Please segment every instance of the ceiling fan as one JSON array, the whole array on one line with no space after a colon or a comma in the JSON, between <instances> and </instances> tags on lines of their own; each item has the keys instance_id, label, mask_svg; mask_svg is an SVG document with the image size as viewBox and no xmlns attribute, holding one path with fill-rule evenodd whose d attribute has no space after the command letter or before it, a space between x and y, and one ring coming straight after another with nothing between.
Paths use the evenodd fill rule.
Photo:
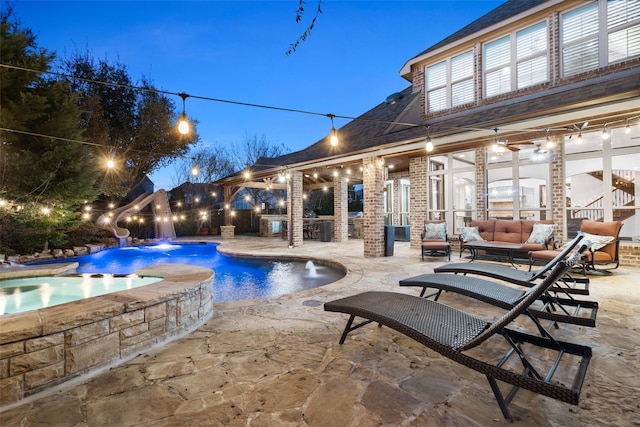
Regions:
<instances>
[{"instance_id":1,"label":"ceiling fan","mask_svg":"<svg viewBox=\"0 0 640 427\"><path fill-rule=\"evenodd\" d=\"M494 128L496 135L495 141L493 147L493 151L498 155L504 154L506 148L507 149L513 152L521 150L516 145L533 145L534 143L530 141L524 141L509 143L507 139L500 141L497 136L498 128Z\"/></svg>"},{"instance_id":2,"label":"ceiling fan","mask_svg":"<svg viewBox=\"0 0 640 427\"><path fill-rule=\"evenodd\" d=\"M541 143L535 144L536 146L536 148L532 151L536 154L544 154L548 153L548 149L547 148L543 148Z\"/></svg>"}]
</instances>

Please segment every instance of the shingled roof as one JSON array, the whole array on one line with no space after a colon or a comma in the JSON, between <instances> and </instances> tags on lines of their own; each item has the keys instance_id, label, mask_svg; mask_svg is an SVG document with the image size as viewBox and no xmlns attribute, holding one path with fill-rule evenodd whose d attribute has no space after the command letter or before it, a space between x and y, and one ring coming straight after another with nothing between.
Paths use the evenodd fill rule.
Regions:
<instances>
[{"instance_id":1,"label":"shingled roof","mask_svg":"<svg viewBox=\"0 0 640 427\"><path fill-rule=\"evenodd\" d=\"M508 1L489 12L476 20L415 56L413 59L438 49L443 46L449 45L457 41L493 25L506 20L538 5L548 0L508 0Z\"/></svg>"}]
</instances>

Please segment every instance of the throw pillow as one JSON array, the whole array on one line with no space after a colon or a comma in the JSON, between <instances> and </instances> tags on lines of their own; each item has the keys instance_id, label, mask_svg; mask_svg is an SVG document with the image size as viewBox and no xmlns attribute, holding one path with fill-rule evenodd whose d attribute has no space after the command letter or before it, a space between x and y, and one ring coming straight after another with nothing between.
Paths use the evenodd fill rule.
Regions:
<instances>
[{"instance_id":1,"label":"throw pillow","mask_svg":"<svg viewBox=\"0 0 640 427\"><path fill-rule=\"evenodd\" d=\"M460 234L461 237L463 242L476 241L480 241L484 240L480 235L478 227L463 227Z\"/></svg>"},{"instance_id":2,"label":"throw pillow","mask_svg":"<svg viewBox=\"0 0 640 427\"><path fill-rule=\"evenodd\" d=\"M596 251L613 242L616 239L612 236L606 236L596 235L584 232L583 242L587 240L591 242L589 250Z\"/></svg>"},{"instance_id":3,"label":"throw pillow","mask_svg":"<svg viewBox=\"0 0 640 427\"><path fill-rule=\"evenodd\" d=\"M545 244L553 233L555 226L554 224L550 224L534 223L532 231L526 242L532 244Z\"/></svg>"},{"instance_id":4,"label":"throw pillow","mask_svg":"<svg viewBox=\"0 0 640 427\"><path fill-rule=\"evenodd\" d=\"M446 240L446 223L444 222L442 223L425 223L424 238L427 239L437 239Z\"/></svg>"}]
</instances>

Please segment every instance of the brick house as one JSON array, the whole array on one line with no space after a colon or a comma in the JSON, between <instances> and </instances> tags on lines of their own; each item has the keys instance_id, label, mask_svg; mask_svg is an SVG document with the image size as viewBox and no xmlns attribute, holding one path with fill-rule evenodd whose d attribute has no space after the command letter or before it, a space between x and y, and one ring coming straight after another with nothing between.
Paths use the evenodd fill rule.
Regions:
<instances>
[{"instance_id":1,"label":"brick house","mask_svg":"<svg viewBox=\"0 0 640 427\"><path fill-rule=\"evenodd\" d=\"M292 226L288 244L302 245L303 193L328 184L334 187L334 241L347 240L347 186L355 181L364 184L364 255L374 257L384 255L384 224L410 225L412 247L419 248L419 235L424 219L446 219L451 237L472 219L497 218L552 219L558 226L556 240L565 238L568 219L583 217L602 221L623 220L621 239L629 241L630 252L639 253L631 241L640 237L640 190L637 184L640 173L640 4L638 0L597 0L580 2L561 0L510 0L407 61L399 73L411 84L338 130L340 143L333 147L328 136L305 149L276 158L258 160L260 167L251 167L251 180L240 174L217 181L225 186L225 197L231 197L238 188L260 186L286 173L287 181L280 185L288 191L288 216Z\"/></svg>"}]
</instances>

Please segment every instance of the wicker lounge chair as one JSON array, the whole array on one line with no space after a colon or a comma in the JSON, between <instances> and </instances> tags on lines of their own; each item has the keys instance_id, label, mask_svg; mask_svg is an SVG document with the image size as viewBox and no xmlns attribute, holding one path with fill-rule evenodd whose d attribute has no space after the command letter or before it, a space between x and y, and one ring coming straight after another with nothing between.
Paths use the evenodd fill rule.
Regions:
<instances>
[{"instance_id":1,"label":"wicker lounge chair","mask_svg":"<svg viewBox=\"0 0 640 427\"><path fill-rule=\"evenodd\" d=\"M493 263L479 262L470 262L450 263L434 268L434 272L439 273L472 274L489 277L524 286L530 286L536 281L544 277L558 262L566 257L578 244L583 237L583 233L579 233L576 237L565 245L562 251L558 252L555 257L542 267L535 271L518 270L510 267ZM574 294L589 295L589 278L574 278L567 271L566 274L554 285L554 289L562 286L565 292Z\"/></svg>"},{"instance_id":2,"label":"wicker lounge chair","mask_svg":"<svg viewBox=\"0 0 640 427\"><path fill-rule=\"evenodd\" d=\"M372 322L392 328L450 359L486 376L504 417L513 421L509 406L520 387L577 406L592 352L590 347L556 340L548 334L542 336L536 336L514 330L507 327L513 320L528 309L569 267L569 261L560 261L544 280L534 287L510 310L492 323L473 315L432 300L406 294L390 292L367 292L326 303L324 307L326 311L346 313L350 316L340 340L342 345L350 332ZM506 348L506 355L495 364L496 350ZM511 390L504 394L497 381L512 385ZM353 322L356 316L366 319L353 327Z\"/></svg>"},{"instance_id":3,"label":"wicker lounge chair","mask_svg":"<svg viewBox=\"0 0 640 427\"><path fill-rule=\"evenodd\" d=\"M526 290L472 276L434 273L420 275L399 281L400 286L407 286L422 287L420 297L424 297L428 288L435 289L433 293L426 295L427 298L439 299L443 290L467 296L504 309L510 309L526 294ZM536 318L591 327L595 327L598 306L598 302L576 300L561 287L553 286L550 290L541 295L540 299L528 309L528 314L535 316ZM588 249L589 245L583 243L577 251L579 257ZM560 291L566 298L558 297Z\"/></svg>"}]
</instances>

